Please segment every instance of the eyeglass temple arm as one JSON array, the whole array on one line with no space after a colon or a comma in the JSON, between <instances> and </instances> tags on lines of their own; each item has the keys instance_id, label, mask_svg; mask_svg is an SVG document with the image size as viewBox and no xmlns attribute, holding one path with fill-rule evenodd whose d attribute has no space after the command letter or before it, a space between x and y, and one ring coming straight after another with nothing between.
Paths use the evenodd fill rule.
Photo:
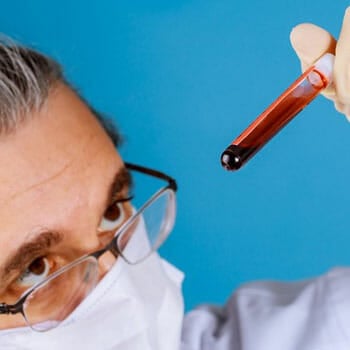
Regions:
<instances>
[{"instance_id":1,"label":"eyeglass temple arm","mask_svg":"<svg viewBox=\"0 0 350 350\"><path fill-rule=\"evenodd\" d=\"M167 181L169 184L169 186L172 190L177 191L177 185L176 180L164 173L153 169L148 168L138 165L126 162L125 161L125 165L127 169L138 171L158 178Z\"/></svg>"},{"instance_id":2,"label":"eyeglass temple arm","mask_svg":"<svg viewBox=\"0 0 350 350\"><path fill-rule=\"evenodd\" d=\"M22 312L22 303L17 303L13 305L9 305L4 303L0 303L0 314L16 314L20 312Z\"/></svg>"}]
</instances>

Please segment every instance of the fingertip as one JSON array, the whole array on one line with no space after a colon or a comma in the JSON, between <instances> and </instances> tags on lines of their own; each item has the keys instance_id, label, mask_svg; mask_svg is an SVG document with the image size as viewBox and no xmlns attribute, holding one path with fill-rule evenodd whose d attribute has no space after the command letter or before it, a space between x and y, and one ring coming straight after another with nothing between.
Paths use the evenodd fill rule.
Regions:
<instances>
[{"instance_id":1,"label":"fingertip","mask_svg":"<svg viewBox=\"0 0 350 350\"><path fill-rule=\"evenodd\" d=\"M319 30L324 31L323 29L311 23L303 23L299 24L292 28L290 35L291 42L296 44L306 36L304 35L311 35L309 34Z\"/></svg>"},{"instance_id":2,"label":"fingertip","mask_svg":"<svg viewBox=\"0 0 350 350\"><path fill-rule=\"evenodd\" d=\"M290 32L290 41L293 47L298 43L298 40L301 34L304 29L303 29L306 24L307 26L307 23L301 23L303 24L299 24L295 26L294 26Z\"/></svg>"},{"instance_id":3,"label":"fingertip","mask_svg":"<svg viewBox=\"0 0 350 350\"><path fill-rule=\"evenodd\" d=\"M332 37L330 33L318 26L311 23L303 23L296 26L291 30L290 37L291 44L296 53L301 61L307 66L313 63L320 57L327 52L334 53L336 44L336 40Z\"/></svg>"},{"instance_id":4,"label":"fingertip","mask_svg":"<svg viewBox=\"0 0 350 350\"><path fill-rule=\"evenodd\" d=\"M308 65L310 64L308 63L310 62L305 62L305 55L303 53L303 37L305 32L310 24L308 23L301 23L292 28L289 37L291 45L295 52L297 56L301 61L303 71ZM308 61L308 59L306 59L306 61Z\"/></svg>"}]
</instances>

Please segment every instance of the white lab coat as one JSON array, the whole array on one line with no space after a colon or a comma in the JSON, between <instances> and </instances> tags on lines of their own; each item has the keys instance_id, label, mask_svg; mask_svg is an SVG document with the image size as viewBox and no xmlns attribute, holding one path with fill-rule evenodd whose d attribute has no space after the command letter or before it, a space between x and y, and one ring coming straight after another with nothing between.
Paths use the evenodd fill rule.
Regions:
<instances>
[{"instance_id":1,"label":"white lab coat","mask_svg":"<svg viewBox=\"0 0 350 350\"><path fill-rule=\"evenodd\" d=\"M318 278L295 283L265 282L257 282L245 285L235 292L224 307L202 306L188 313L185 318L182 339L182 350L346 350L350 350L350 268L337 268Z\"/></svg>"}]
</instances>

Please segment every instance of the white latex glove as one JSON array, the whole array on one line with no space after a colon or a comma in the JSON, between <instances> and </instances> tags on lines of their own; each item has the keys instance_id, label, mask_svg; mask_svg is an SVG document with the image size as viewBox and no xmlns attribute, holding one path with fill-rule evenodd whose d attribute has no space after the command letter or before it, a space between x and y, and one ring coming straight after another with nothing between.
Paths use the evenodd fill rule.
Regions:
<instances>
[{"instance_id":1,"label":"white latex glove","mask_svg":"<svg viewBox=\"0 0 350 350\"><path fill-rule=\"evenodd\" d=\"M325 53L329 52L335 54L334 73L334 80L333 84L323 91L323 95L334 102L336 110L345 115L350 122L350 6L345 12L341 33L337 42L329 32L313 24L307 23L301 24L292 29L290 36L291 43L297 55L301 61L302 70L304 70L313 63Z\"/></svg>"}]
</instances>

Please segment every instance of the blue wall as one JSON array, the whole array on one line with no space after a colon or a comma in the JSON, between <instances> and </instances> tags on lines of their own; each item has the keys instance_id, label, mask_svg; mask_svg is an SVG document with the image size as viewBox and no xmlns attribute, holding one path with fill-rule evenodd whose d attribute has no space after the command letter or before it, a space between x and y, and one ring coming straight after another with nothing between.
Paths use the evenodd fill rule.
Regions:
<instances>
[{"instance_id":1,"label":"blue wall","mask_svg":"<svg viewBox=\"0 0 350 350\"><path fill-rule=\"evenodd\" d=\"M235 287L248 280L272 278L290 280L312 276L323 272L335 265L350 264L350 222L349 207L350 187L350 125L324 98L318 98L243 169L236 173L224 172L219 163L219 155L229 142L299 75L299 64L289 44L289 32L295 24L307 21L319 24L338 35L347 1L262 0L240 1L231 0L155 1L18 1L2 3L0 14L0 30L10 36L41 49L60 60L65 67L68 76L97 108L113 116L127 138L122 153L128 160L155 167L172 174L179 182L177 226L162 253L187 273L184 289L188 309L201 302L224 302Z\"/></svg>"}]
</instances>

